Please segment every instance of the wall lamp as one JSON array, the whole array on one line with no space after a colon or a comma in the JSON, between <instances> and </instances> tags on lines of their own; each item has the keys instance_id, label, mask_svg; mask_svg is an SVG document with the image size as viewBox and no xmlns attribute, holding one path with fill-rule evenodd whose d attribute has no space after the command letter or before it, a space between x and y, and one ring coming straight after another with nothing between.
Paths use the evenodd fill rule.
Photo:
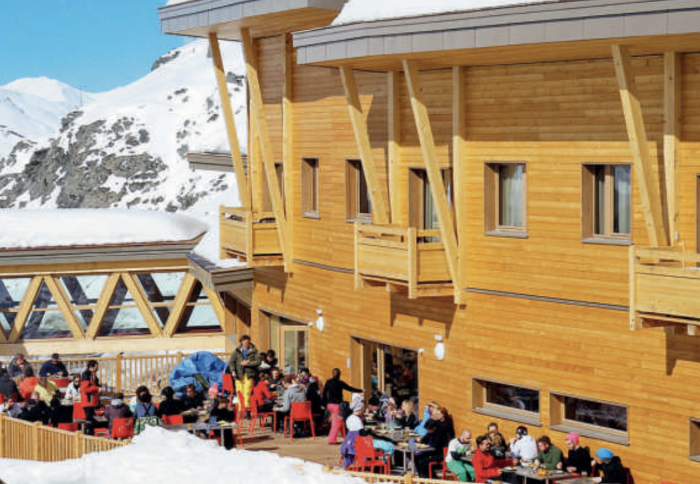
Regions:
<instances>
[{"instance_id":1,"label":"wall lamp","mask_svg":"<svg viewBox=\"0 0 700 484\"><path fill-rule=\"evenodd\" d=\"M315 322L309 322L308 325L310 327L315 325L319 332L323 333L325 324L324 319L322 315L322 309L316 309L316 312L318 316Z\"/></svg>"},{"instance_id":2,"label":"wall lamp","mask_svg":"<svg viewBox=\"0 0 700 484\"><path fill-rule=\"evenodd\" d=\"M434 350L435 357L440 361L444 360L445 354L445 347L443 341L443 336L438 334L435 335L436 344Z\"/></svg>"}]
</instances>

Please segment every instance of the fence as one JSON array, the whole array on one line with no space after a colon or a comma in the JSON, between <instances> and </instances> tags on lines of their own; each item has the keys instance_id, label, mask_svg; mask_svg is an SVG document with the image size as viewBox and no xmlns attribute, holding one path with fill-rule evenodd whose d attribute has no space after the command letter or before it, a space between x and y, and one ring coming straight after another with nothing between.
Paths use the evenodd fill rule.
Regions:
<instances>
[{"instance_id":1,"label":"fence","mask_svg":"<svg viewBox=\"0 0 700 484\"><path fill-rule=\"evenodd\" d=\"M445 484L450 483L454 484L454 481L448 481L435 479L419 478L410 473L402 476L396 475L375 474L373 473L349 471L331 468L330 466L326 466L324 470L333 474L346 475L360 478L369 484L377 484L381 483L394 484Z\"/></svg>"},{"instance_id":2,"label":"fence","mask_svg":"<svg viewBox=\"0 0 700 484\"><path fill-rule=\"evenodd\" d=\"M110 395L116 392L122 392L126 394L134 394L137 387L143 385L149 388L151 393L158 394L164 387L169 385L169 375L173 368L189 355L180 352L174 354L138 356L124 356L119 354L113 357L100 357L94 358L90 357L69 359L62 360L70 374L82 372L87 366L88 361L94 359L99 363L98 376L103 387L103 394ZM37 375L43 361L29 361ZM222 360L227 361L227 355L221 351L220 353L213 353Z\"/></svg>"},{"instance_id":3,"label":"fence","mask_svg":"<svg viewBox=\"0 0 700 484\"><path fill-rule=\"evenodd\" d=\"M35 423L26 422L0 414L0 458L31 460L50 462L60 461L77 458L90 453L110 450L128 445L131 441L118 441L84 435L80 432L71 432L44 426L39 422Z\"/></svg>"}]
</instances>

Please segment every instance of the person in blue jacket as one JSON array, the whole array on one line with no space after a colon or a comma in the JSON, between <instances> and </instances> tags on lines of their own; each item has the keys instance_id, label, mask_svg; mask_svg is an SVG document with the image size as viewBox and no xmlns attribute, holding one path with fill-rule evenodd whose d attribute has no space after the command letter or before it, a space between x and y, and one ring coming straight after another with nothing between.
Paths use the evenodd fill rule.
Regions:
<instances>
[{"instance_id":1,"label":"person in blue jacket","mask_svg":"<svg viewBox=\"0 0 700 484\"><path fill-rule=\"evenodd\" d=\"M68 377L68 372L63 362L60 361L60 356L57 352L51 355L51 359L42 364L40 369L39 376L44 377L50 377L54 376L59 377Z\"/></svg>"}]
</instances>

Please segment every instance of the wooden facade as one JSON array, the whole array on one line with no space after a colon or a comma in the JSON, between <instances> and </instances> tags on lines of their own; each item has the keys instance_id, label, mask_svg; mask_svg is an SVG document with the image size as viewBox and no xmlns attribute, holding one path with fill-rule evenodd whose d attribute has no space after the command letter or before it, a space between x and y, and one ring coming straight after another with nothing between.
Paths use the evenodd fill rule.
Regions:
<instances>
[{"instance_id":1,"label":"wooden facade","mask_svg":"<svg viewBox=\"0 0 700 484\"><path fill-rule=\"evenodd\" d=\"M281 264L255 266L250 331L257 346L285 348L271 328L273 319L304 328L322 309L323 330L308 326L305 349L312 372L325 379L336 366L356 385L369 385L374 345L403 349L417 354L419 401L436 400L453 414L456 425L480 435L489 421L498 421L504 434L511 437L518 425L527 424L535 437L546 433L562 449L568 431L580 432L584 446L611 448L631 470L636 483L695 482L700 468L700 414L694 380L700 376L700 338L694 336L700 313L697 307L698 189L700 181L700 32L677 35L651 35L621 39L612 34L603 39L433 51L314 61L309 49L302 62L290 62L301 48L290 51L288 33L252 37L245 54L256 53L255 91L252 138L267 123L260 147L253 138L248 183L254 212L272 184L270 159L282 164L284 228L280 228ZM590 176L601 166L622 166L631 173L629 236L591 235L594 186ZM522 218L513 227L499 220L498 169L518 165L522 178ZM348 162L361 160L371 201L373 225L348 217ZM487 391L494 385L524 388L537 400L537 410L521 410L493 402ZM624 425L581 421L569 412L570 401L612 408L624 416ZM411 179L417 173L429 182L437 228L422 226L414 205L421 194ZM301 169L306 159L318 160L318 212L305 213L308 186ZM437 337L442 338L446 354L441 361L433 352ZM342 35L344 27L329 27L321 34ZM226 32L225 26L212 23L209 31ZM225 243L245 243L246 234ZM444 184L443 173L451 174L451 185Z\"/></svg>"}]
</instances>

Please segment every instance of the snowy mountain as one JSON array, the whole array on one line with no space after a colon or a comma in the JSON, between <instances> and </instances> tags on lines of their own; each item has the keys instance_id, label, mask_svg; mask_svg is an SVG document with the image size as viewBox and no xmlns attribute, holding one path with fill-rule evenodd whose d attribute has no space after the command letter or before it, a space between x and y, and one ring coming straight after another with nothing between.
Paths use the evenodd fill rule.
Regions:
<instances>
[{"instance_id":1,"label":"snowy mountain","mask_svg":"<svg viewBox=\"0 0 700 484\"><path fill-rule=\"evenodd\" d=\"M56 127L32 142L21 140L5 157L0 150L0 208L77 208L136 208L173 211L212 211L220 203L236 203L238 197L233 174L195 172L189 168L186 156L187 151L228 151L225 131L212 64L206 41L194 41L165 55L156 61L151 72L132 84L107 92L85 96L82 107L56 119ZM222 51L240 139L245 151L246 131L244 64L238 43L222 43ZM9 84L13 98L35 96L37 91L56 100L75 103L70 90L42 88L28 79ZM9 130L22 132L17 126L9 126ZM0 111L0 120L15 118L6 118Z\"/></svg>"},{"instance_id":2,"label":"snowy mountain","mask_svg":"<svg viewBox=\"0 0 700 484\"><path fill-rule=\"evenodd\" d=\"M20 141L33 142L56 131L59 127L61 118L71 111L79 107L85 102L91 102L92 96L56 80L41 77L20 79L0 87L0 158L8 154L14 145Z\"/></svg>"}]
</instances>

